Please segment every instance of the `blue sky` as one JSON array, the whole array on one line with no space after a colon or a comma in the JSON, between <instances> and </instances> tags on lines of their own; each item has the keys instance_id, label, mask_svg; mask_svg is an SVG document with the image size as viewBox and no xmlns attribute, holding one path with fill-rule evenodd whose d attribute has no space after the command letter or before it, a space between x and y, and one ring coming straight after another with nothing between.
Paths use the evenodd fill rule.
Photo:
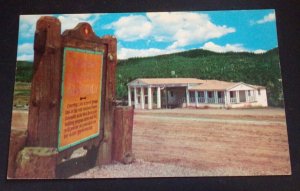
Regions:
<instances>
[{"instance_id":1,"label":"blue sky","mask_svg":"<svg viewBox=\"0 0 300 191\"><path fill-rule=\"evenodd\" d=\"M118 59L124 59L134 57L143 57L170 53L200 48L217 52L226 52L230 51L239 52L248 52L261 53L278 46L276 28L275 10L242 10L240 11L210 11L188 12L163 12L119 13L79 14L63 14L51 15L60 19L62 26L62 31L73 28L80 22L89 22L98 36L102 36L107 34L116 36L118 40ZM38 18L43 15L20 15L18 49L17 60L33 60L33 46L35 25Z\"/></svg>"}]
</instances>

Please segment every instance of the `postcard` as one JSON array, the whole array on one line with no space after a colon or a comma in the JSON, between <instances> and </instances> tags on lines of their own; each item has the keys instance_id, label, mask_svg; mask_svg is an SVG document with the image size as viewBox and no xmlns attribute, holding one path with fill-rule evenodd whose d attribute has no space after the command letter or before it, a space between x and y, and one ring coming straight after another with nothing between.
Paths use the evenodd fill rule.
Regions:
<instances>
[{"instance_id":1,"label":"postcard","mask_svg":"<svg viewBox=\"0 0 300 191\"><path fill-rule=\"evenodd\" d=\"M272 9L254 10L163 12L147 12L80 14L20 15L17 63L13 104L11 147L9 161L8 178L33 178L29 173L25 175L31 164L41 163L48 166L51 172L37 170L34 178L120 178L246 176L291 175L291 168L282 82L276 25L276 12ZM64 176L58 174L71 169L66 163L81 157L95 157L87 168L81 168L87 164L79 161L71 168L80 170ZM58 135L53 138L48 134L41 135L39 130L50 124ZM56 77L51 77L52 67L58 67ZM37 110L49 101L49 109ZM28 163L25 159L29 151L32 157ZM53 115L48 114L52 107L56 108ZM35 121L34 115L38 115L41 122ZM51 146L42 143L46 138ZM116 115L118 107L123 113ZM48 85L52 87L51 91L45 90ZM92 144L83 145L96 139ZM48 22L52 29L46 28ZM30 130L35 126L38 130ZM120 156L114 157L119 152Z\"/></svg>"}]
</instances>

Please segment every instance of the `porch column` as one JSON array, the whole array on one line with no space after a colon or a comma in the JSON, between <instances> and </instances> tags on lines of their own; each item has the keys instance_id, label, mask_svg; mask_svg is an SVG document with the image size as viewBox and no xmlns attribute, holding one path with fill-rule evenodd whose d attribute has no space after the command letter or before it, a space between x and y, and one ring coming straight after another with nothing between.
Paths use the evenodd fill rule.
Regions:
<instances>
[{"instance_id":1,"label":"porch column","mask_svg":"<svg viewBox=\"0 0 300 191\"><path fill-rule=\"evenodd\" d=\"M195 91L195 102L197 108L198 106L198 91Z\"/></svg>"},{"instance_id":2,"label":"porch column","mask_svg":"<svg viewBox=\"0 0 300 191\"><path fill-rule=\"evenodd\" d=\"M145 100L144 91L144 87L141 87L141 94L140 92L141 100L141 108L144 109L145 107Z\"/></svg>"},{"instance_id":3,"label":"porch column","mask_svg":"<svg viewBox=\"0 0 300 191\"><path fill-rule=\"evenodd\" d=\"M131 97L131 89L128 85L128 106L132 106Z\"/></svg>"},{"instance_id":4,"label":"porch column","mask_svg":"<svg viewBox=\"0 0 300 191\"><path fill-rule=\"evenodd\" d=\"M186 105L189 106L190 104L190 98L188 88L186 88Z\"/></svg>"},{"instance_id":5,"label":"porch column","mask_svg":"<svg viewBox=\"0 0 300 191\"><path fill-rule=\"evenodd\" d=\"M137 87L134 87L134 105L136 109L138 105L138 100L137 91Z\"/></svg>"},{"instance_id":6,"label":"porch column","mask_svg":"<svg viewBox=\"0 0 300 191\"><path fill-rule=\"evenodd\" d=\"M167 88L164 89L165 99L165 108L168 108L168 92Z\"/></svg>"},{"instance_id":7,"label":"porch column","mask_svg":"<svg viewBox=\"0 0 300 191\"><path fill-rule=\"evenodd\" d=\"M205 103L208 103L208 95L207 91L204 91L204 95Z\"/></svg>"},{"instance_id":8,"label":"porch column","mask_svg":"<svg viewBox=\"0 0 300 191\"><path fill-rule=\"evenodd\" d=\"M226 91L223 91L223 93L224 97L223 95L224 102L225 103L223 103L225 107L227 104L227 96Z\"/></svg>"},{"instance_id":9,"label":"porch column","mask_svg":"<svg viewBox=\"0 0 300 191\"><path fill-rule=\"evenodd\" d=\"M240 91L236 91L236 103L240 103L239 92Z\"/></svg>"},{"instance_id":10,"label":"porch column","mask_svg":"<svg viewBox=\"0 0 300 191\"><path fill-rule=\"evenodd\" d=\"M230 92L229 91L225 91L224 93L226 96L224 102L225 100L225 106L227 103L227 105L231 103L230 100Z\"/></svg>"},{"instance_id":11,"label":"porch column","mask_svg":"<svg viewBox=\"0 0 300 191\"><path fill-rule=\"evenodd\" d=\"M148 109L152 109L152 91L151 87L148 87Z\"/></svg>"},{"instance_id":12,"label":"porch column","mask_svg":"<svg viewBox=\"0 0 300 191\"><path fill-rule=\"evenodd\" d=\"M248 90L245 90L245 96L246 102L249 102Z\"/></svg>"},{"instance_id":13,"label":"porch column","mask_svg":"<svg viewBox=\"0 0 300 191\"><path fill-rule=\"evenodd\" d=\"M216 105L218 102L218 96L217 91L214 91L214 98Z\"/></svg>"},{"instance_id":14,"label":"porch column","mask_svg":"<svg viewBox=\"0 0 300 191\"><path fill-rule=\"evenodd\" d=\"M157 108L161 108L161 91L160 87L157 87Z\"/></svg>"}]
</instances>

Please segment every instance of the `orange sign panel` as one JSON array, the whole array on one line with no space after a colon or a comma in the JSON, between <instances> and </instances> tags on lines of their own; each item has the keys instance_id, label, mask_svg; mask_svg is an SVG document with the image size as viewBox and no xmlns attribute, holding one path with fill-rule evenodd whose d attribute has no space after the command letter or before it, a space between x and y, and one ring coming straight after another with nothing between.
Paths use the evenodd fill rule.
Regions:
<instances>
[{"instance_id":1,"label":"orange sign panel","mask_svg":"<svg viewBox=\"0 0 300 191\"><path fill-rule=\"evenodd\" d=\"M63 75L61 95L61 101L59 129L58 148L60 151L95 137L99 135L101 106L101 92L103 61L103 53L101 52L86 50L71 48L64 48Z\"/></svg>"}]
</instances>

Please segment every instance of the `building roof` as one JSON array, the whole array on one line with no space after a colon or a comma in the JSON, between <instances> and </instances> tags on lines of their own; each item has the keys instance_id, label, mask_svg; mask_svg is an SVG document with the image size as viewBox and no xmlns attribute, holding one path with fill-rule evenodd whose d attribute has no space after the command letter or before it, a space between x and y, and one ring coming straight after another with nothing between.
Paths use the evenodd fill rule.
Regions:
<instances>
[{"instance_id":1,"label":"building roof","mask_svg":"<svg viewBox=\"0 0 300 191\"><path fill-rule=\"evenodd\" d=\"M188 89L193 90L225 90L235 86L239 84L238 82L230 82L215 80L204 80L204 83L199 85L193 86L192 86Z\"/></svg>"},{"instance_id":2,"label":"building roof","mask_svg":"<svg viewBox=\"0 0 300 191\"><path fill-rule=\"evenodd\" d=\"M265 87L264 86L254 85L250 85L253 87L257 89L265 89Z\"/></svg>"},{"instance_id":3,"label":"building roof","mask_svg":"<svg viewBox=\"0 0 300 191\"><path fill-rule=\"evenodd\" d=\"M195 86L191 86L190 85L189 90L224 90L229 90L239 85L243 85L256 89L263 89L266 87L254 85L243 83L245 82L230 82L215 80L204 80L205 82L201 84Z\"/></svg>"},{"instance_id":4,"label":"building roof","mask_svg":"<svg viewBox=\"0 0 300 191\"><path fill-rule=\"evenodd\" d=\"M217 80L203 80L195 78L139 78L135 80L128 83L128 86L148 86L157 87L161 86L168 87L188 87L189 90L228 90L242 84L256 89L264 88L266 87L260 86L247 84L242 82L229 82Z\"/></svg>"},{"instance_id":5,"label":"building roof","mask_svg":"<svg viewBox=\"0 0 300 191\"><path fill-rule=\"evenodd\" d=\"M204 83L205 80L198 79L194 78L139 78L127 84L130 85L148 85L157 86L161 85L168 86L187 86L190 84L199 84Z\"/></svg>"}]
</instances>

